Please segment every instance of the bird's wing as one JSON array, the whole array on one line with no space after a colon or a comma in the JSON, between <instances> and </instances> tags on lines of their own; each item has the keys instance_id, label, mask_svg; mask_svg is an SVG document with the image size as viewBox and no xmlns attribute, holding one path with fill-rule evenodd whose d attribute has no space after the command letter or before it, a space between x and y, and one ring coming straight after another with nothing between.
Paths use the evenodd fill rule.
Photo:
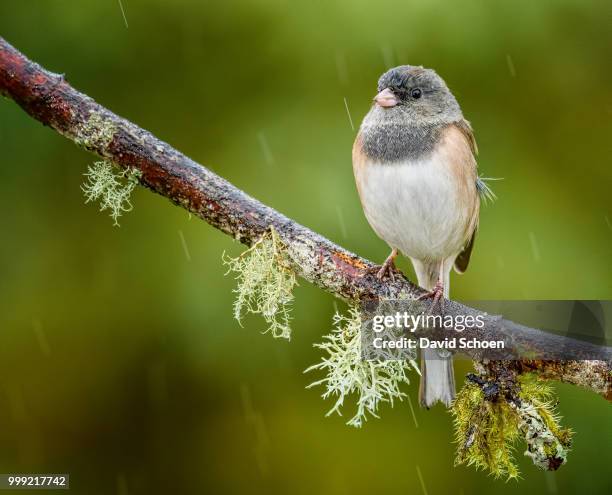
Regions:
<instances>
[{"instance_id":1,"label":"bird's wing","mask_svg":"<svg viewBox=\"0 0 612 495\"><path fill-rule=\"evenodd\" d=\"M455 270L459 273L464 273L468 267L473 247L475 240L477 230L475 228L469 241L457 257L454 264Z\"/></svg>"},{"instance_id":2,"label":"bird's wing","mask_svg":"<svg viewBox=\"0 0 612 495\"><path fill-rule=\"evenodd\" d=\"M478 224L478 217L479 208L477 208L475 213L476 217L474 225L473 231L469 237L469 240L457 257L454 264L455 270L459 273L464 273L468 267L475 240ZM478 151L477 144L470 124L467 120L463 119L453 125L459 130L466 140L474 157L474 162Z\"/></svg>"},{"instance_id":3,"label":"bird's wing","mask_svg":"<svg viewBox=\"0 0 612 495\"><path fill-rule=\"evenodd\" d=\"M472 153L475 158L478 154L478 149L471 125L468 120L462 119L454 123L454 126L463 134L467 141L470 147Z\"/></svg>"}]
</instances>

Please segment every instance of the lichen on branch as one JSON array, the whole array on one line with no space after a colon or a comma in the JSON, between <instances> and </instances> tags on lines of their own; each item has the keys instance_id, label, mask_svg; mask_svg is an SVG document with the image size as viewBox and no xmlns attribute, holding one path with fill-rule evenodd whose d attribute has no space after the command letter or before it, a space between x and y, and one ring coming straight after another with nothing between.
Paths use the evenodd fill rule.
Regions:
<instances>
[{"instance_id":1,"label":"lichen on branch","mask_svg":"<svg viewBox=\"0 0 612 495\"><path fill-rule=\"evenodd\" d=\"M553 387L531 374L519 375L521 389L519 393L520 402L512 404L517 408L519 419L519 427L527 444L527 450L523 453L532 459L533 463L542 470L555 470L565 463L571 446L571 441L573 433L571 429L560 427L560 418L555 409Z\"/></svg>"},{"instance_id":2,"label":"lichen on branch","mask_svg":"<svg viewBox=\"0 0 612 495\"><path fill-rule=\"evenodd\" d=\"M468 381L457 396L451 410L454 418L455 438L457 445L456 464L464 464L488 471L494 477L511 479L519 477L519 471L514 459L514 449L517 440L522 437L527 445L526 456L530 457L536 466L545 470L556 470L566 461L571 442L572 431L561 427L551 399L553 391L550 386L530 374L514 375L510 373L498 380L472 374L468 375Z\"/></svg>"},{"instance_id":3,"label":"lichen on branch","mask_svg":"<svg viewBox=\"0 0 612 495\"><path fill-rule=\"evenodd\" d=\"M336 312L334 319L334 326L331 333L325 336L323 342L314 345L326 353L320 362L308 368L305 372L320 370L327 374L324 378L309 384L307 389L322 384L325 388L322 398L336 398L332 408L328 411L327 416L337 412L340 416L346 398L353 394L357 395L357 411L346 424L360 428L368 418L368 414L378 418L378 408L381 403L389 403L392 407L396 400L402 400L405 395L400 389L400 385L409 383L408 372L411 367L418 371L418 366L414 361L396 360L367 361L362 359L361 346L361 316L358 308L350 307L347 317Z\"/></svg>"},{"instance_id":4,"label":"lichen on branch","mask_svg":"<svg viewBox=\"0 0 612 495\"><path fill-rule=\"evenodd\" d=\"M295 273L290 269L286 256L286 250L283 243L275 229L271 227L268 232L251 247L235 258L224 255L223 262L229 268L227 273L233 272L237 281L237 287L234 291L236 298L234 305L234 316L240 323L245 313L260 314L269 326L262 333L270 333L276 338L283 338L290 340L291 335L290 320L290 306L293 299L293 290L297 282Z\"/></svg>"},{"instance_id":5,"label":"lichen on branch","mask_svg":"<svg viewBox=\"0 0 612 495\"><path fill-rule=\"evenodd\" d=\"M130 197L133 191L138 184L141 172L135 168L120 169L108 161L98 161L88 167L88 171L83 175L87 178L81 188L86 196L86 203L98 201L100 211L109 210L114 226L119 226L118 219L123 213L131 211L133 207L130 201Z\"/></svg>"},{"instance_id":6,"label":"lichen on branch","mask_svg":"<svg viewBox=\"0 0 612 495\"><path fill-rule=\"evenodd\" d=\"M95 149L105 149L111 143L116 131L115 125L106 119L97 111L92 111L84 121L75 126L73 130L73 138L76 144L81 147L88 150Z\"/></svg>"}]
</instances>

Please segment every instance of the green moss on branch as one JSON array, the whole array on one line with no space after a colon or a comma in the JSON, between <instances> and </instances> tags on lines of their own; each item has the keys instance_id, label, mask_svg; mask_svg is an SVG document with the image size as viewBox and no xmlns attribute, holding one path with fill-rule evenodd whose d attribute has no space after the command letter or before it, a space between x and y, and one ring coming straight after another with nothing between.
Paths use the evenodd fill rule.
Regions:
<instances>
[{"instance_id":1,"label":"green moss on branch","mask_svg":"<svg viewBox=\"0 0 612 495\"><path fill-rule=\"evenodd\" d=\"M511 479L520 476L514 458L514 445L521 436L527 444L525 455L531 458L534 464L541 469L556 470L566 461L571 442L572 431L561 427L552 402L552 388L548 385L529 374L519 375L509 374L501 379L489 376L468 375L468 382L458 394L451 410L454 417L455 435L457 446L456 464L464 464L488 471L494 477Z\"/></svg>"}]
</instances>

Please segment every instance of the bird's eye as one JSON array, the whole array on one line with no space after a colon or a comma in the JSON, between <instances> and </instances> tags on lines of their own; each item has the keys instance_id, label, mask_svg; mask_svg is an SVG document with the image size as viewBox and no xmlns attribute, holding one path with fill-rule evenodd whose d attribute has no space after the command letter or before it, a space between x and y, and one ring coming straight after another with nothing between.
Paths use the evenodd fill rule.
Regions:
<instances>
[{"instance_id":1,"label":"bird's eye","mask_svg":"<svg viewBox=\"0 0 612 495\"><path fill-rule=\"evenodd\" d=\"M413 88L410 93L411 97L415 99L419 99L422 95L422 93L421 89L417 88Z\"/></svg>"}]
</instances>

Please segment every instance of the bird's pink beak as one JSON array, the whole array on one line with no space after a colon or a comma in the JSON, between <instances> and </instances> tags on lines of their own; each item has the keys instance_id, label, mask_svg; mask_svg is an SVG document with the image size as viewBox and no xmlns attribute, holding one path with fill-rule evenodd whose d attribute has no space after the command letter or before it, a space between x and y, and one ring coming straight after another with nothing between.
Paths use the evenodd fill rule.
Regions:
<instances>
[{"instance_id":1,"label":"bird's pink beak","mask_svg":"<svg viewBox=\"0 0 612 495\"><path fill-rule=\"evenodd\" d=\"M399 102L399 100L395 94L388 88L386 88L380 92L375 96L374 100L378 106L387 108L396 106Z\"/></svg>"}]
</instances>

